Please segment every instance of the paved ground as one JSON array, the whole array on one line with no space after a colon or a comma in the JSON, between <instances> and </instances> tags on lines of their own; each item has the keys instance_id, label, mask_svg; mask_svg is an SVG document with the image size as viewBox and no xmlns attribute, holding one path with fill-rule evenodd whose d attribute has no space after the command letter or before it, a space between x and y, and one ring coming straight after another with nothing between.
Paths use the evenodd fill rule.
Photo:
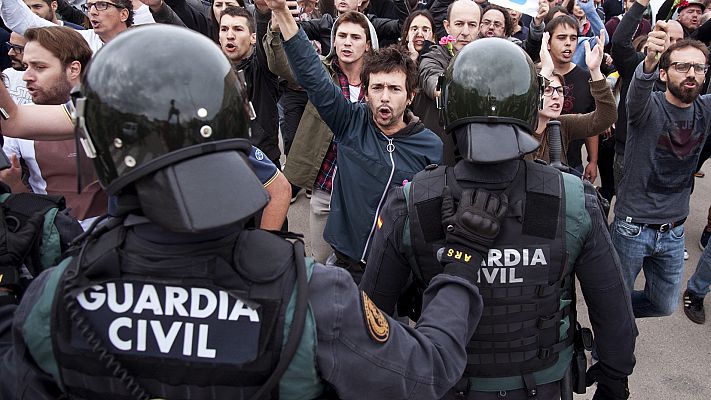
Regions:
<instances>
[{"instance_id":1,"label":"paved ground","mask_svg":"<svg viewBox=\"0 0 711 400\"><path fill-rule=\"evenodd\" d=\"M636 348L637 365L634 373L630 380L631 399L711 400L711 321L704 325L696 325L686 318L680 305L679 309L671 316L662 318L638 319L637 323L639 331ZM685 262L687 279L693 272L701 252L698 246L700 234L706 223L707 212L711 202L711 162L707 162L703 170L707 176L701 179L696 179L696 188L691 200L690 214L685 225L687 247L691 258ZM302 192L290 209L289 214L290 227L293 232L308 232L308 201ZM587 326L585 303L579 305L579 314ZM591 399L594 392L590 389L586 395L575 395L576 400ZM639 288L643 287L643 277L636 282ZM707 299L706 307L711 309L711 300ZM580 292L578 298L582 299Z\"/></svg>"}]
</instances>

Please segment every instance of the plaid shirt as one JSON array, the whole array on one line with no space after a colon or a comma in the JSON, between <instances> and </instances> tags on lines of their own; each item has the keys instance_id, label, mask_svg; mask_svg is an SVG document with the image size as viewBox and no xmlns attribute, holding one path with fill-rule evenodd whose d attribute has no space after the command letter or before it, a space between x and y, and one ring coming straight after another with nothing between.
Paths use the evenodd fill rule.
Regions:
<instances>
[{"instance_id":1,"label":"plaid shirt","mask_svg":"<svg viewBox=\"0 0 711 400\"><path fill-rule=\"evenodd\" d=\"M331 141L318 173L315 183L315 188L331 193L333 180L337 166L337 146L335 142ZM332 66L336 73L343 95L346 99L350 99L350 92L349 83L347 78L340 68L337 59L332 60ZM362 101L365 92L361 90L359 95L358 102Z\"/></svg>"}]
</instances>

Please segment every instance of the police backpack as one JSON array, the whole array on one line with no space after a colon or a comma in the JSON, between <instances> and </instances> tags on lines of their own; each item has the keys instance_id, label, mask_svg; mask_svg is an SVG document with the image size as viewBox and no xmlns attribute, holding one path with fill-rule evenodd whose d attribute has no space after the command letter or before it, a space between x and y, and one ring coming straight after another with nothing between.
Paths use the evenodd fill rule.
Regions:
<instances>
[{"instance_id":1,"label":"police backpack","mask_svg":"<svg viewBox=\"0 0 711 400\"><path fill-rule=\"evenodd\" d=\"M64 196L46 195L31 193L11 194L7 188L0 188L0 205L3 209L7 226L10 232L17 232L30 217L38 213L44 214L44 220L38 245L34 247L24 261L24 263L32 277L36 277L42 271L59 263L64 252L68 249L71 242L78 236L83 233L83 229L77 220L67 212Z\"/></svg>"}]
</instances>

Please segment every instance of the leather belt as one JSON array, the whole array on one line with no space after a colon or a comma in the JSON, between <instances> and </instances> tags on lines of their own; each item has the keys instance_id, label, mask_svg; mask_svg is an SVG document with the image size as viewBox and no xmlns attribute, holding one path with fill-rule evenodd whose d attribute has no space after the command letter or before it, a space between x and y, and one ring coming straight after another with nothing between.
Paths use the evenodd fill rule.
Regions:
<instances>
[{"instance_id":1,"label":"leather belt","mask_svg":"<svg viewBox=\"0 0 711 400\"><path fill-rule=\"evenodd\" d=\"M684 218L679 221L661 224L656 224L640 223L633 220L631 222L641 226L656 230L663 233L668 231L683 224L687 220Z\"/></svg>"}]
</instances>

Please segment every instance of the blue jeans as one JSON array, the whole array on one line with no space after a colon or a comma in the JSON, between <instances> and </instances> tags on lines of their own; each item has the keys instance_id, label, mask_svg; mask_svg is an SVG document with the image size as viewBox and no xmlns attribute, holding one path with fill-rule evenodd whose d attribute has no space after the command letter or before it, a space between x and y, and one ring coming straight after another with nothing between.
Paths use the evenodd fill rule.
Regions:
<instances>
[{"instance_id":1,"label":"blue jeans","mask_svg":"<svg viewBox=\"0 0 711 400\"><path fill-rule=\"evenodd\" d=\"M687 284L687 288L690 292L699 297L705 297L705 295L709 293L709 287L711 284L711 245L707 245L700 258L694 273L690 278Z\"/></svg>"},{"instance_id":2,"label":"blue jeans","mask_svg":"<svg viewBox=\"0 0 711 400\"><path fill-rule=\"evenodd\" d=\"M615 217L610 230L611 238L620 259L624 280L630 292L634 314L638 318L671 315L677 308L684 271L684 229L683 225L674 228L666 232L661 232L639 224L625 222L622 218ZM642 269L644 272L646 283L643 291L634 291L634 281Z\"/></svg>"}]
</instances>

